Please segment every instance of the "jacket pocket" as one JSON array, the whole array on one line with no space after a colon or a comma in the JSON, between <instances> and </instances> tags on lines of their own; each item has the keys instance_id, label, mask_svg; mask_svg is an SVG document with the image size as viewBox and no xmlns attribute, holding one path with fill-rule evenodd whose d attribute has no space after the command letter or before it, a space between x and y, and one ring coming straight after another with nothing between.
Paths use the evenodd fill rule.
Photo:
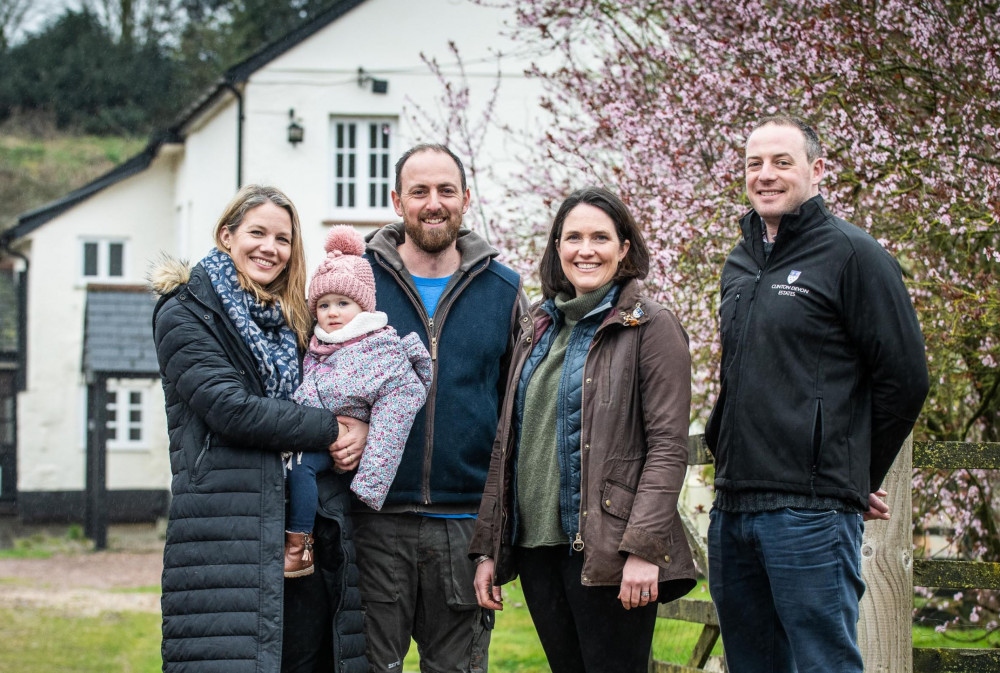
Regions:
<instances>
[{"instance_id":1,"label":"jacket pocket","mask_svg":"<svg viewBox=\"0 0 1000 673\"><path fill-rule=\"evenodd\" d=\"M814 475L818 471L824 442L824 436L825 430L823 416L823 402L822 398L816 398L814 418L811 436L812 450L812 462L811 469Z\"/></svg>"},{"instance_id":2,"label":"jacket pocket","mask_svg":"<svg viewBox=\"0 0 1000 673\"><path fill-rule=\"evenodd\" d=\"M211 466L211 454L210 449L213 436L209 431L206 435L201 448L196 458L191 471L191 478L192 482L198 482L204 474L210 470Z\"/></svg>"},{"instance_id":3,"label":"jacket pocket","mask_svg":"<svg viewBox=\"0 0 1000 673\"><path fill-rule=\"evenodd\" d=\"M605 482L602 492L601 506L604 511L613 516L627 521L630 516L635 496L636 491L622 484L615 482L609 480Z\"/></svg>"}]
</instances>

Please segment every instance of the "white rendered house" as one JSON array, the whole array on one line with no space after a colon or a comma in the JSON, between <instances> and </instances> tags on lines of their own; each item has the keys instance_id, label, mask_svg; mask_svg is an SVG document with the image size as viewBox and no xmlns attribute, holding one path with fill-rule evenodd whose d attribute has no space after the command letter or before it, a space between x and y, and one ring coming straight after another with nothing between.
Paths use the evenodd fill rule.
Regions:
<instances>
[{"instance_id":1,"label":"white rendered house","mask_svg":"<svg viewBox=\"0 0 1000 673\"><path fill-rule=\"evenodd\" d=\"M423 58L434 59L447 76L457 76L459 62L448 43L455 42L470 91L469 116L476 116L495 96L494 117L509 127L531 129L542 89L523 74L530 58L496 57L513 49L503 32L507 11L458 0L341 0L320 16L227 71L222 81L189 108L173 126L154 134L144 151L100 178L54 202L20 216L17 225L0 236L0 267L16 287L3 297L18 297L21 330L15 356L0 351L0 512L15 513L26 521L79 521L97 506L112 521L152 520L166 512L170 476L163 402L151 339L152 297L141 293L148 267L163 252L195 263L211 249L213 224L240 185L255 182L277 185L293 199L301 217L309 269L319 263L327 227L338 222L369 228L397 220L389 196L395 178L393 166L399 155L416 142L440 142L446 113L439 101L444 89ZM520 170L498 133L486 134L471 158L452 142L462 159L491 169L479 175L479 189L495 196L503 194L503 177ZM89 472L92 486L103 475L107 493L87 489Z\"/></svg>"}]
</instances>

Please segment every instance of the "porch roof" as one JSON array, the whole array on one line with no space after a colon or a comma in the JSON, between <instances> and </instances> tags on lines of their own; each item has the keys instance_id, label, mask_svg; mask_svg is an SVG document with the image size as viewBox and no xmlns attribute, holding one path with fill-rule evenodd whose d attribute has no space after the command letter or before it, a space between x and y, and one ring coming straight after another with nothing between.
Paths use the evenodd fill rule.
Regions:
<instances>
[{"instance_id":1,"label":"porch roof","mask_svg":"<svg viewBox=\"0 0 1000 673\"><path fill-rule=\"evenodd\" d=\"M94 374L109 374L157 376L159 371L152 334L152 317L155 301L145 288L138 286L102 286L92 285L88 287L85 315L83 357L83 371L89 377Z\"/></svg>"}]
</instances>

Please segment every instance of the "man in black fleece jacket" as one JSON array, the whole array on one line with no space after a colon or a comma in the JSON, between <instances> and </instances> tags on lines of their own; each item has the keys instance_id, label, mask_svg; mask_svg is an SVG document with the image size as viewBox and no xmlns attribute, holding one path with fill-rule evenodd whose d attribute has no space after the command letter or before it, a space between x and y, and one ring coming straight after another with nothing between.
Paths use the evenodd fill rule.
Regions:
<instances>
[{"instance_id":1,"label":"man in black fleece jacket","mask_svg":"<svg viewBox=\"0 0 1000 673\"><path fill-rule=\"evenodd\" d=\"M864 519L889 517L880 485L916 419L929 387L922 334L897 262L865 231L829 213L818 190L825 166L816 132L799 118L780 116L762 119L748 138L746 149L746 192L753 208L741 221L742 239L727 260L721 276L720 326L722 353L720 394L705 433L716 462L716 496L709 529L710 589L718 611L727 664L732 673L785 671L863 673L863 664L857 642L858 605L863 592L860 555Z\"/></svg>"}]
</instances>

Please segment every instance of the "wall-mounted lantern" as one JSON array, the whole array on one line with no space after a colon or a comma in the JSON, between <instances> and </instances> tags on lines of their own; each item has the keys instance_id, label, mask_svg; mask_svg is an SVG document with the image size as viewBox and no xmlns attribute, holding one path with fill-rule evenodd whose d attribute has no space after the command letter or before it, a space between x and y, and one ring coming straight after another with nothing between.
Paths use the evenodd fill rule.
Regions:
<instances>
[{"instance_id":1,"label":"wall-mounted lantern","mask_svg":"<svg viewBox=\"0 0 1000 673\"><path fill-rule=\"evenodd\" d=\"M294 109L289 109L289 117L290 121L287 130L287 138L289 143L294 147L304 139L304 128L296 119L294 113Z\"/></svg>"},{"instance_id":2,"label":"wall-mounted lantern","mask_svg":"<svg viewBox=\"0 0 1000 673\"><path fill-rule=\"evenodd\" d=\"M376 94L386 94L388 90L388 82L387 80L375 78L365 72L360 66L358 69L358 84L362 89L366 84L370 82L372 92Z\"/></svg>"}]
</instances>

